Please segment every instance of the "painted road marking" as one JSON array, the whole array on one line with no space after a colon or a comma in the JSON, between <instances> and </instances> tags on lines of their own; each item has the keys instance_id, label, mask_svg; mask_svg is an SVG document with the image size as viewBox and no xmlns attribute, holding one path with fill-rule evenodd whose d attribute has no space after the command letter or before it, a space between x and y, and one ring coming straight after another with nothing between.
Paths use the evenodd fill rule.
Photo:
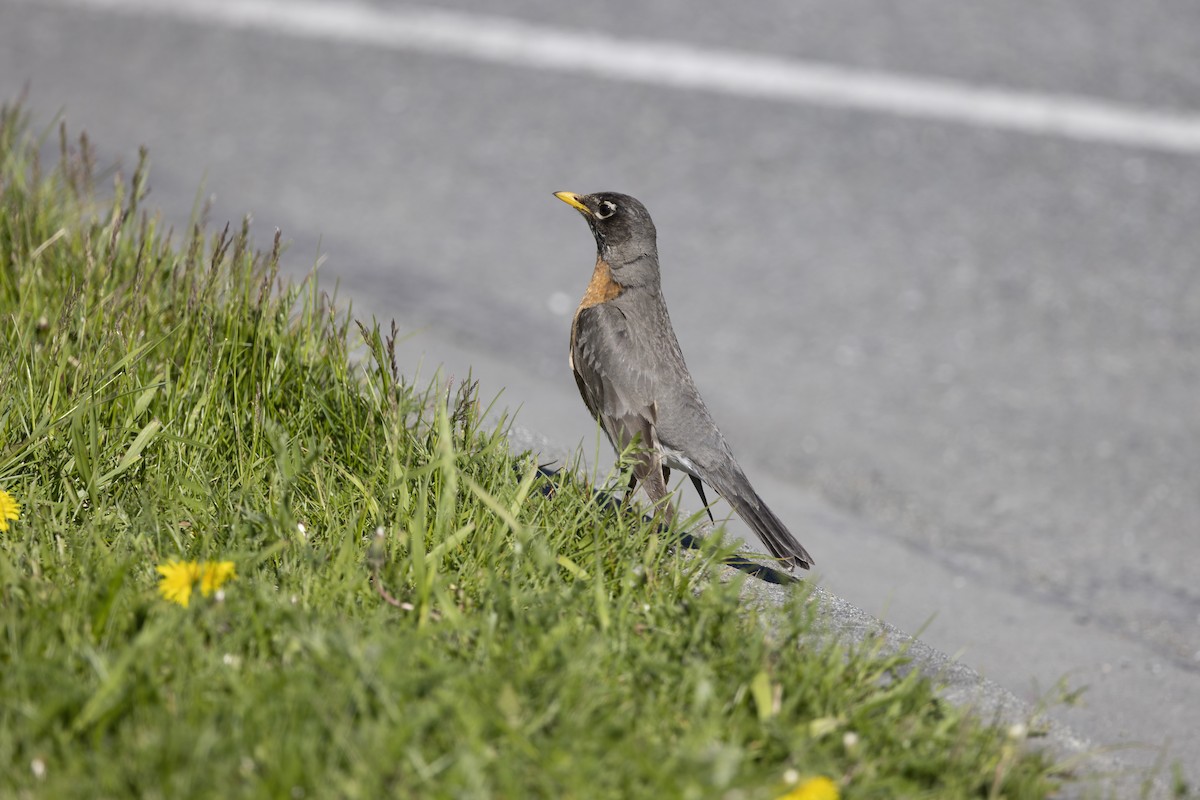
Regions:
<instances>
[{"instance_id":1,"label":"painted road marking","mask_svg":"<svg viewBox=\"0 0 1200 800\"><path fill-rule=\"evenodd\" d=\"M346 0L57 0L62 4L141 15L155 15L272 34L358 43L398 50L410 50L515 66L579 74L650 85L933 120L1061 138L1191 154L1200 153L1200 114L1159 111L1080 96L1033 93L932 78L902 75L815 62L712 49L664 41L626 39L534 24L510 19L417 7L379 8Z\"/></svg>"}]
</instances>

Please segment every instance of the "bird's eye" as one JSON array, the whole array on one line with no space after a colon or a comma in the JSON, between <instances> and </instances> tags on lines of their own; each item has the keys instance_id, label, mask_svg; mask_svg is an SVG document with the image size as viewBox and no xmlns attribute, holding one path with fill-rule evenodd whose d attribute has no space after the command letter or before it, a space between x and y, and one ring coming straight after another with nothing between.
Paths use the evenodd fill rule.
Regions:
<instances>
[{"instance_id":1,"label":"bird's eye","mask_svg":"<svg viewBox=\"0 0 1200 800\"><path fill-rule=\"evenodd\" d=\"M617 206L611 202L606 200L600 202L600 208L595 213L596 218L602 220L607 219L613 215L617 210Z\"/></svg>"}]
</instances>

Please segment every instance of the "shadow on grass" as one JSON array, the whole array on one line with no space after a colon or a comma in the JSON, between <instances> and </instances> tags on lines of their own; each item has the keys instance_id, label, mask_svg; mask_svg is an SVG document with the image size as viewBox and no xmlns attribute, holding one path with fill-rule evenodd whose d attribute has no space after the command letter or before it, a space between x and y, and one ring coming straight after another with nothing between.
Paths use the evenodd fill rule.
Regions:
<instances>
[{"instance_id":1,"label":"shadow on grass","mask_svg":"<svg viewBox=\"0 0 1200 800\"><path fill-rule=\"evenodd\" d=\"M789 585L802 582L799 578L787 572L758 563L737 555L722 557L721 563L770 584L779 585ZM676 531L678 543L687 549L702 550L707 546L705 537L689 531ZM625 498L619 498L606 490L596 490L595 494L601 506L618 512L624 506ZM561 469L553 469L540 464L537 469L540 476L546 480L541 485L542 494L548 495L553 492L553 485L547 481L561 474ZM670 536L672 531L669 525L660 524L660 531ZM646 516L647 522L652 518Z\"/></svg>"}]
</instances>

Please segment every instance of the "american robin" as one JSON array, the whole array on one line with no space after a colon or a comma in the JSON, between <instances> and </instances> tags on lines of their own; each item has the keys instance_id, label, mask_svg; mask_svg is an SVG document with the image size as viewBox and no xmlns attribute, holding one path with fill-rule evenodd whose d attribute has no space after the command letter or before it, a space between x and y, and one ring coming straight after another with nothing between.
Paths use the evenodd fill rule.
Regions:
<instances>
[{"instance_id":1,"label":"american robin","mask_svg":"<svg viewBox=\"0 0 1200 800\"><path fill-rule=\"evenodd\" d=\"M573 319L570 337L570 363L582 398L618 453L638 439L640 446L631 481L631 490L639 481L653 503L661 506L668 519L673 512L666 496L670 468L678 469L691 476L703 500L702 480L724 497L773 554L789 567L810 568L813 559L753 489L715 424L690 375L671 324L661 291L655 227L643 204L628 195L608 192L584 195L558 191L557 198L577 209L586 219L597 243L597 259L591 279Z\"/></svg>"}]
</instances>

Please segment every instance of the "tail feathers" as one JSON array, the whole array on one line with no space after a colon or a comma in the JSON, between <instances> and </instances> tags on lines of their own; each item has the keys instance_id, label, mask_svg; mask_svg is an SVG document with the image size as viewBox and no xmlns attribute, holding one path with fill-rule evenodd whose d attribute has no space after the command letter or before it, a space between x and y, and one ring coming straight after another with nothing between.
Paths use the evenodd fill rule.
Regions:
<instances>
[{"instance_id":1,"label":"tail feathers","mask_svg":"<svg viewBox=\"0 0 1200 800\"><path fill-rule=\"evenodd\" d=\"M722 487L714 486L730 504L742 519L760 539L772 554L790 568L799 567L803 569L810 569L814 561L807 551L749 485L746 481L743 489L725 491Z\"/></svg>"}]
</instances>

